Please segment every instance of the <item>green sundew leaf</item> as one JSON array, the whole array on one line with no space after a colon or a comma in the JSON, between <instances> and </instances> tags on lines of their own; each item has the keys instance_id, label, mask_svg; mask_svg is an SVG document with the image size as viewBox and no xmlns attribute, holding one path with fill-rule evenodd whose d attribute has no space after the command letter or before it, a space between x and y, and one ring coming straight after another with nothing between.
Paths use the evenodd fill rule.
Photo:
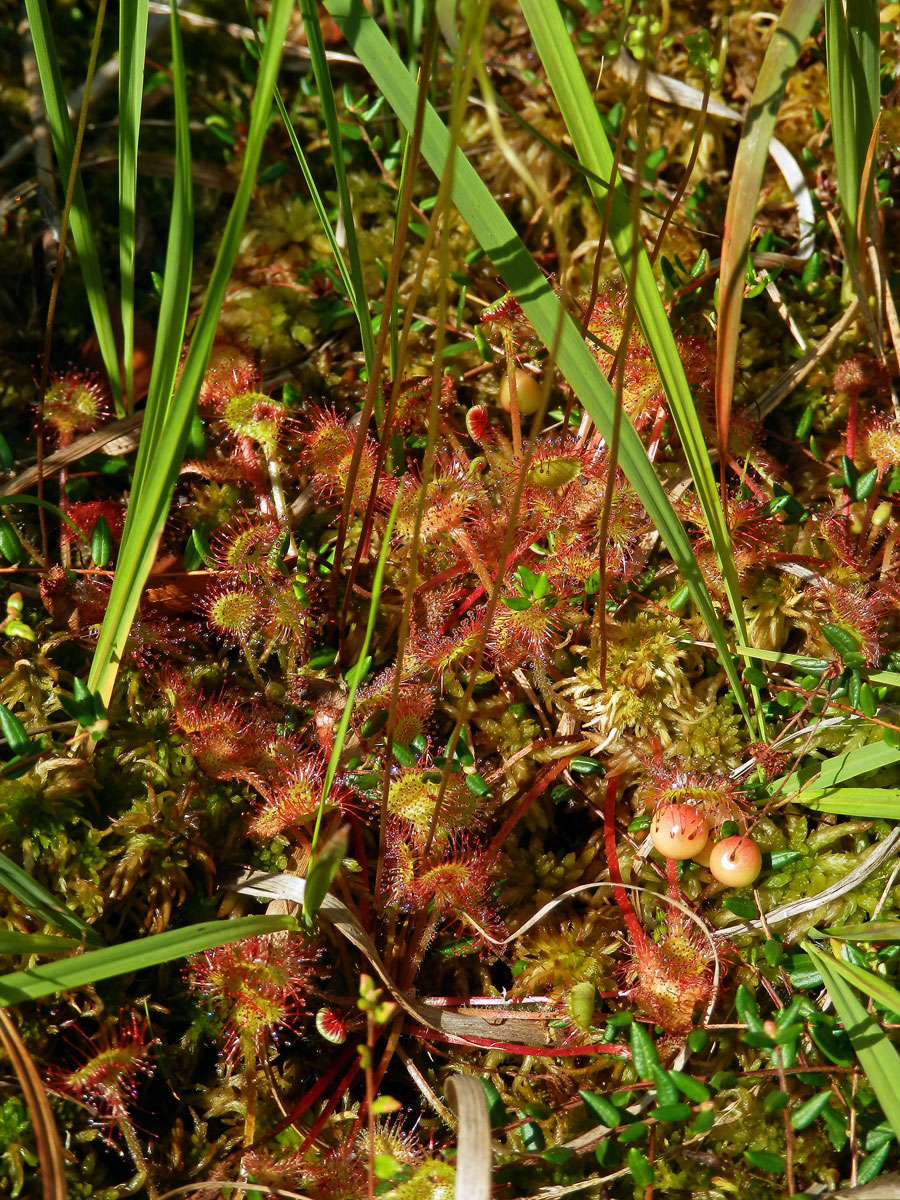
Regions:
<instances>
[{"instance_id":1,"label":"green sundew leaf","mask_svg":"<svg viewBox=\"0 0 900 1200\"><path fill-rule=\"evenodd\" d=\"M119 23L119 154L118 158L120 287L126 408L134 408L134 294L137 164L149 6L149 0L136 0L121 7Z\"/></svg>"},{"instance_id":2,"label":"green sundew leaf","mask_svg":"<svg viewBox=\"0 0 900 1200\"><path fill-rule=\"evenodd\" d=\"M589 1117L598 1121L608 1128L616 1128L623 1120L623 1115L607 1098L585 1090L580 1090L580 1095Z\"/></svg>"},{"instance_id":3,"label":"green sundew leaf","mask_svg":"<svg viewBox=\"0 0 900 1200\"><path fill-rule=\"evenodd\" d=\"M0 1004L7 1006L76 988L158 965L238 940L297 928L296 918L285 915L262 916L201 923L74 956L64 960L0 976Z\"/></svg>"},{"instance_id":4,"label":"green sundew leaf","mask_svg":"<svg viewBox=\"0 0 900 1200\"><path fill-rule=\"evenodd\" d=\"M890 1125L896 1135L900 1138L900 1096L895 1083L900 1076L900 1055L880 1027L866 1011L853 992L844 977L849 966L823 953L810 943L804 943L804 947L819 969L837 1012L849 1036L860 1063Z\"/></svg>"},{"instance_id":5,"label":"green sundew leaf","mask_svg":"<svg viewBox=\"0 0 900 1200\"><path fill-rule=\"evenodd\" d=\"M635 249L637 254L635 292L636 311L659 374L699 498L725 584L733 621L742 641L747 641L742 596L733 557L730 537L703 432L670 325L642 239L633 237L633 216L627 190L620 177L614 181L608 233L625 279L631 279ZM613 152L559 7L539 0L522 0L522 9L579 160L590 171L606 180L613 179ZM589 186L601 211L607 203L607 187L588 179Z\"/></svg>"},{"instance_id":6,"label":"green sundew leaf","mask_svg":"<svg viewBox=\"0 0 900 1200\"><path fill-rule=\"evenodd\" d=\"M17 931L0 931L0 955L53 955L77 948L81 941L70 937L55 935L44 935L25 933Z\"/></svg>"},{"instance_id":7,"label":"green sundew leaf","mask_svg":"<svg viewBox=\"0 0 900 1200\"><path fill-rule=\"evenodd\" d=\"M103 944L99 935L79 917L61 904L54 895L3 854L0 854L0 886L4 887L32 912L46 922L62 930L80 942L83 938L87 943L98 946Z\"/></svg>"},{"instance_id":8,"label":"green sundew leaf","mask_svg":"<svg viewBox=\"0 0 900 1200\"><path fill-rule=\"evenodd\" d=\"M710 1099L712 1094L710 1089L703 1083L692 1076L681 1071L669 1070L668 1074L679 1091L690 1100L696 1103L702 1103Z\"/></svg>"},{"instance_id":9,"label":"green sundew leaf","mask_svg":"<svg viewBox=\"0 0 900 1200\"><path fill-rule=\"evenodd\" d=\"M628 1168L636 1184L644 1187L652 1185L654 1178L653 1168L646 1156L636 1147L632 1147L628 1152L627 1158Z\"/></svg>"},{"instance_id":10,"label":"green sundew leaf","mask_svg":"<svg viewBox=\"0 0 900 1200\"><path fill-rule=\"evenodd\" d=\"M827 1090L820 1093L804 1103L792 1112L790 1118L792 1126L796 1129L804 1129L817 1119L828 1105L832 1095L831 1091Z\"/></svg>"},{"instance_id":11,"label":"green sundew leaf","mask_svg":"<svg viewBox=\"0 0 900 1200\"><path fill-rule=\"evenodd\" d=\"M561 313L561 304L501 208L464 155L455 150L452 200L522 307L538 337L548 346L557 346L557 365L604 438L611 440L616 405L614 392L585 344L574 321ZM620 438L620 464L671 553L720 654L737 701L748 725L751 719L721 621L714 608L685 531L655 473L639 437L627 419L622 422ZM412 130L416 104L416 85L371 16L358 0L327 0L326 7L406 128ZM450 148L449 133L432 107L426 107L422 143L423 156L438 177L443 176ZM649 267L639 277L642 307L654 304L655 323L661 319L667 332L651 339L672 346L672 336ZM718 505L715 483L708 461L703 494ZM666 363L666 377L684 372L676 355ZM685 382L679 394L693 414L693 402ZM699 447L692 441L692 452L706 454L698 426ZM643 304L651 289L655 300ZM586 88L576 59L576 72Z\"/></svg>"},{"instance_id":12,"label":"green sundew leaf","mask_svg":"<svg viewBox=\"0 0 900 1200\"><path fill-rule=\"evenodd\" d=\"M117 414L124 417L122 389L118 355L104 287L99 255L80 171L76 173L69 221L101 354L112 392ZM26 0L25 5L49 126L64 190L71 176L76 141L69 116L67 98L52 33L52 21L45 0Z\"/></svg>"},{"instance_id":13,"label":"green sundew leaf","mask_svg":"<svg viewBox=\"0 0 900 1200\"><path fill-rule=\"evenodd\" d=\"M716 410L720 454L728 440L744 290L744 276L761 185L778 112L787 82L820 11L822 0L788 0L771 35L759 72L741 133L741 137L730 180L722 246L717 305ZM810 231L801 227L801 239L805 241Z\"/></svg>"},{"instance_id":14,"label":"green sundew leaf","mask_svg":"<svg viewBox=\"0 0 900 1200\"><path fill-rule=\"evenodd\" d=\"M303 918L308 932L312 932L316 915L347 853L349 842L349 827L345 826L339 829L335 835L328 840L312 861L307 875L303 906Z\"/></svg>"},{"instance_id":15,"label":"green sundew leaf","mask_svg":"<svg viewBox=\"0 0 900 1200\"><path fill-rule=\"evenodd\" d=\"M21 720L10 711L6 705L0 703L0 730L14 756L25 753L31 746L31 739Z\"/></svg>"},{"instance_id":16,"label":"green sundew leaf","mask_svg":"<svg viewBox=\"0 0 900 1200\"><path fill-rule=\"evenodd\" d=\"M657 1051L651 1035L645 1025L638 1021L634 1021L631 1026L631 1045L633 1062L639 1077L645 1079L651 1077L652 1067L659 1064Z\"/></svg>"},{"instance_id":17,"label":"green sundew leaf","mask_svg":"<svg viewBox=\"0 0 900 1200\"><path fill-rule=\"evenodd\" d=\"M889 920L885 921L873 921L855 925L849 925L838 928L828 928L822 932L829 937L840 940L846 940L870 942L889 941L900 941L900 920Z\"/></svg>"},{"instance_id":18,"label":"green sundew leaf","mask_svg":"<svg viewBox=\"0 0 900 1200\"><path fill-rule=\"evenodd\" d=\"M900 820L900 788L833 788L820 790L816 787L800 792L795 798L798 802L817 811L856 817Z\"/></svg>"},{"instance_id":19,"label":"green sundew leaf","mask_svg":"<svg viewBox=\"0 0 900 1200\"><path fill-rule=\"evenodd\" d=\"M366 368L370 371L374 360L374 336L352 207L350 189L346 171L346 162L332 83L332 72L328 62L315 0L298 0L321 105L323 118L331 149L331 164L334 172L346 239L352 285L348 292L360 327Z\"/></svg>"},{"instance_id":20,"label":"green sundew leaf","mask_svg":"<svg viewBox=\"0 0 900 1200\"><path fill-rule=\"evenodd\" d=\"M239 182L201 309L174 393L171 388L178 366L189 292L192 212L186 105L180 109L177 96L186 94L186 83L176 85L176 178L159 327L163 335L158 339L151 377L151 387L116 573L91 667L89 685L109 702L122 654L147 576L154 560L157 541L166 519L201 385L216 334L222 304L251 197L270 114L270 105L292 7L290 0L272 1ZM176 14L173 8L173 80L184 79ZM169 304L165 296L172 278Z\"/></svg>"},{"instance_id":21,"label":"green sundew leaf","mask_svg":"<svg viewBox=\"0 0 900 1200\"><path fill-rule=\"evenodd\" d=\"M783 1156L762 1150L751 1150L744 1153L745 1159L753 1166L766 1171L783 1173L785 1169L785 1162Z\"/></svg>"}]
</instances>

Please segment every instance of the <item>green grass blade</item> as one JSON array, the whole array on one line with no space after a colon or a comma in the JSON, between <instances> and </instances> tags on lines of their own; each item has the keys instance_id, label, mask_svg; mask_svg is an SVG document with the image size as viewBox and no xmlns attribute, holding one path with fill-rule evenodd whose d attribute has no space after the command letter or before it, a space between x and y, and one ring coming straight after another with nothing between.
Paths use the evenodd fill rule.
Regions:
<instances>
[{"instance_id":1,"label":"green grass blade","mask_svg":"<svg viewBox=\"0 0 900 1200\"><path fill-rule=\"evenodd\" d=\"M817 811L860 818L900 820L900 789L876 788L824 788L814 787L800 793L796 798L798 802Z\"/></svg>"},{"instance_id":2,"label":"green grass blade","mask_svg":"<svg viewBox=\"0 0 900 1200\"><path fill-rule=\"evenodd\" d=\"M865 942L900 941L900 920L891 920L873 921L836 928L830 928L822 931L826 936L839 940L845 940Z\"/></svg>"},{"instance_id":3,"label":"green grass blade","mask_svg":"<svg viewBox=\"0 0 900 1200\"><path fill-rule=\"evenodd\" d=\"M839 196L844 222L844 240L848 255L858 261L857 226L863 169L879 106L879 6L876 0L855 0L845 8L841 0L825 0L825 40L832 133Z\"/></svg>"},{"instance_id":4,"label":"green grass blade","mask_svg":"<svg viewBox=\"0 0 900 1200\"><path fill-rule=\"evenodd\" d=\"M724 463L727 450L747 256L770 143L788 78L821 9L823 0L788 0L773 32L762 63L743 127L729 189L721 256L718 296L716 350L716 413L720 459Z\"/></svg>"},{"instance_id":5,"label":"green grass blade","mask_svg":"<svg viewBox=\"0 0 900 1200\"><path fill-rule=\"evenodd\" d=\"M119 229L121 312L123 335L123 347L125 406L130 411L135 404L133 358L134 336L134 289L137 162L143 90L144 66L150 0L133 0L119 9Z\"/></svg>"},{"instance_id":6,"label":"green grass blade","mask_svg":"<svg viewBox=\"0 0 900 1200\"><path fill-rule=\"evenodd\" d=\"M269 18L238 186L209 282L206 295L171 402L161 382L153 414L148 412L136 466L135 487L127 516L114 581L89 676L89 686L108 704L126 640L155 554L156 543L166 519L202 381L216 334L218 319L255 182L271 110L271 96L275 86L292 5L291 0L273 0ZM163 365L174 373L178 356Z\"/></svg>"},{"instance_id":7,"label":"green grass blade","mask_svg":"<svg viewBox=\"0 0 900 1200\"><path fill-rule=\"evenodd\" d=\"M102 945L102 940L96 931L62 905L56 897L21 868L4 855L0 853L0 887L4 887L32 912L42 920L60 929L81 943L82 939L93 945Z\"/></svg>"},{"instance_id":8,"label":"green grass blade","mask_svg":"<svg viewBox=\"0 0 900 1200\"><path fill-rule=\"evenodd\" d=\"M0 955L54 955L78 948L79 941L73 938L56 935L45 935L24 933L17 931L0 931Z\"/></svg>"},{"instance_id":9,"label":"green grass blade","mask_svg":"<svg viewBox=\"0 0 900 1200\"><path fill-rule=\"evenodd\" d=\"M193 191L187 84L180 25L175 9L169 14L172 54L172 78L175 112L175 166L171 214L158 321L158 329L147 399L145 416L132 485L132 502L138 505L150 463L157 462L165 437L166 423L183 342L189 304L193 249Z\"/></svg>"},{"instance_id":10,"label":"green grass blade","mask_svg":"<svg viewBox=\"0 0 900 1200\"><path fill-rule=\"evenodd\" d=\"M880 770L900 761L900 749L882 740L835 756L824 761L811 762L801 770L772 781L769 785L769 793L790 797L802 792L801 800L806 803L806 794L803 790L807 780L811 782L811 787L819 791L836 788L861 775Z\"/></svg>"},{"instance_id":11,"label":"green grass blade","mask_svg":"<svg viewBox=\"0 0 900 1200\"><path fill-rule=\"evenodd\" d=\"M808 942L803 942L803 949L808 953L821 974L839 1016L849 1036L860 1063L889 1123L900 1139L900 1094L896 1085L900 1076L900 1056L877 1022L867 1013L846 981L850 966L825 954ZM856 986L862 985L853 980Z\"/></svg>"},{"instance_id":12,"label":"green grass blade","mask_svg":"<svg viewBox=\"0 0 900 1200\"><path fill-rule=\"evenodd\" d=\"M374 359L375 341L355 227L349 185L346 172L339 121L317 7L315 0L299 0L299 4L326 128L332 153L332 161L346 236L355 312L360 323L364 357L367 370L371 370Z\"/></svg>"},{"instance_id":13,"label":"green grass blade","mask_svg":"<svg viewBox=\"0 0 900 1200\"><path fill-rule=\"evenodd\" d=\"M60 961L0 976L0 1005L9 1006L162 964L208 949L246 938L297 928L296 918L285 915L261 915L230 920L205 922L89 952Z\"/></svg>"},{"instance_id":14,"label":"green grass blade","mask_svg":"<svg viewBox=\"0 0 900 1200\"><path fill-rule=\"evenodd\" d=\"M630 200L620 179L614 181L609 236L625 279L631 278L634 246L638 245L635 284L635 308L660 376L704 514L723 579L733 620L742 642L748 642L743 606L728 530L702 429L650 262L639 238L633 236ZM558 6L541 0L522 0L522 10L569 132L577 156L591 174L587 180L599 206L605 205L607 189L595 182L592 175L609 180L613 174L613 153ZM726 640L721 623L716 617L719 639Z\"/></svg>"},{"instance_id":15,"label":"green grass blade","mask_svg":"<svg viewBox=\"0 0 900 1200\"><path fill-rule=\"evenodd\" d=\"M100 265L100 259L80 172L76 176L70 218L70 226L100 349L118 416L124 416L122 388L117 350ZM75 144L68 112L67 101L52 35L52 26L45 0L26 0L26 8L48 121L61 176L64 182L69 179L72 168Z\"/></svg>"},{"instance_id":16,"label":"green grass blade","mask_svg":"<svg viewBox=\"0 0 900 1200\"><path fill-rule=\"evenodd\" d=\"M560 302L501 209L464 155L455 151L453 201L527 315L538 336L547 345L554 345L560 318ZM738 703L749 724L749 712L721 622L713 606L685 532L631 423L622 421L619 463L647 510L686 582L721 656ZM326 6L407 131L413 129L416 99L416 85L374 21L357 0L327 0ZM605 438L612 438L616 396L587 348L573 319L564 317L557 358L559 368ZM448 131L430 104L426 110L421 151L437 177L443 176L450 148Z\"/></svg>"},{"instance_id":17,"label":"green grass blade","mask_svg":"<svg viewBox=\"0 0 900 1200\"><path fill-rule=\"evenodd\" d=\"M363 331L365 326L371 334L371 318L367 303L360 310L357 294L334 231L305 155L298 139L279 91L275 90L274 98L308 189L319 220L329 244L335 264L358 322L363 340L364 355L367 335ZM371 361L366 359L367 368L371 367Z\"/></svg>"}]
</instances>

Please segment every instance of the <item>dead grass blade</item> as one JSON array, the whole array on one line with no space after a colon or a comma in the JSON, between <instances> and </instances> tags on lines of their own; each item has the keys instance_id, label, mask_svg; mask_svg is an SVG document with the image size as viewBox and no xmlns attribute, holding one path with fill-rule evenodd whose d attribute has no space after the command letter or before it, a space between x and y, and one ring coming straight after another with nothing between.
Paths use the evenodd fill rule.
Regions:
<instances>
[{"instance_id":1,"label":"dead grass blade","mask_svg":"<svg viewBox=\"0 0 900 1200\"><path fill-rule=\"evenodd\" d=\"M345 904L329 892L317 912L365 956L393 998L408 1015L425 1027L463 1039L475 1038L488 1039L496 1043L516 1042L523 1045L542 1046L548 1044L543 1029L535 1029L535 1023L508 1018L502 1013L491 1013L490 1018L473 1015L463 1016L454 1012L410 1000L397 986L385 967L373 942L357 918ZM272 874L248 871L239 880L237 889L239 893L273 901L288 901L303 904L307 880L291 873Z\"/></svg>"},{"instance_id":2,"label":"dead grass blade","mask_svg":"<svg viewBox=\"0 0 900 1200\"><path fill-rule=\"evenodd\" d=\"M725 496L727 451L746 263L759 192L776 119L787 81L821 8L822 0L789 0L774 31L765 55L744 124L729 191L721 258L717 318L716 395L717 442L722 467L721 478L723 501Z\"/></svg>"},{"instance_id":3,"label":"dead grass blade","mask_svg":"<svg viewBox=\"0 0 900 1200\"><path fill-rule=\"evenodd\" d=\"M4 1009L0 1007L0 1040L14 1068L32 1119L41 1170L42 1193L44 1200L64 1200L68 1196L62 1147L45 1088L30 1056L11 1017Z\"/></svg>"},{"instance_id":4,"label":"dead grass blade","mask_svg":"<svg viewBox=\"0 0 900 1200\"><path fill-rule=\"evenodd\" d=\"M491 1200L491 1159L490 1122L485 1092L478 1078L470 1075L454 1075L446 1082L446 1094L458 1119L458 1140L454 1200Z\"/></svg>"}]
</instances>

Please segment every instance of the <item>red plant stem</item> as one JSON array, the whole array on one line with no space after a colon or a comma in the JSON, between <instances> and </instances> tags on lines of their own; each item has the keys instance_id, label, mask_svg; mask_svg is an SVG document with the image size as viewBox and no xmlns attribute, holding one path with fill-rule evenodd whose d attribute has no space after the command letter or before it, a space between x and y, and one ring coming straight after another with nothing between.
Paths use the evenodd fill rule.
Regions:
<instances>
[{"instance_id":1,"label":"red plant stem","mask_svg":"<svg viewBox=\"0 0 900 1200\"><path fill-rule=\"evenodd\" d=\"M608 867L614 894L634 943L634 951L637 956L646 951L648 943L647 935L639 922L627 893L624 888L619 863L615 835L615 808L618 792L618 776L612 776L607 781L604 828Z\"/></svg>"},{"instance_id":2,"label":"red plant stem","mask_svg":"<svg viewBox=\"0 0 900 1200\"><path fill-rule=\"evenodd\" d=\"M678 872L678 863L676 859L667 856L666 861L668 893L672 899L681 900L681 893Z\"/></svg>"},{"instance_id":3,"label":"red plant stem","mask_svg":"<svg viewBox=\"0 0 900 1200\"><path fill-rule=\"evenodd\" d=\"M541 771L534 783L493 838L484 857L488 862L499 853L506 839L521 817L546 788L569 765L571 756L557 760Z\"/></svg>"},{"instance_id":4,"label":"red plant stem","mask_svg":"<svg viewBox=\"0 0 900 1200\"><path fill-rule=\"evenodd\" d=\"M851 394L849 399L846 442L846 457L852 462L855 456L855 448L858 419L858 398L857 394ZM849 518L850 506L851 502L849 488L845 485L841 511Z\"/></svg>"},{"instance_id":5,"label":"red plant stem","mask_svg":"<svg viewBox=\"0 0 900 1200\"><path fill-rule=\"evenodd\" d=\"M302 1155L308 1147L316 1138L345 1093L353 1079L360 1069L360 1062L357 1056L350 1067L339 1083L336 1091L330 1098L296 1152L297 1157ZM272 1135L271 1133L267 1135L267 1141Z\"/></svg>"},{"instance_id":6,"label":"red plant stem","mask_svg":"<svg viewBox=\"0 0 900 1200\"><path fill-rule=\"evenodd\" d=\"M354 1058L354 1072L358 1067L355 1045L348 1045L317 1081L282 1120L253 1143L255 1148L263 1145L293 1124L319 1097L331 1083L334 1078L346 1065L350 1060ZM339 1090L338 1095L342 1094L344 1087Z\"/></svg>"},{"instance_id":7,"label":"red plant stem","mask_svg":"<svg viewBox=\"0 0 900 1200\"><path fill-rule=\"evenodd\" d=\"M407 1025L407 1032L427 1040L465 1046L473 1046L516 1055L554 1058L559 1057L571 1057L593 1054L605 1054L630 1059L632 1050L627 1046L615 1043L597 1043L586 1045L536 1047L503 1042L474 1036L465 1038L421 1026Z\"/></svg>"}]
</instances>

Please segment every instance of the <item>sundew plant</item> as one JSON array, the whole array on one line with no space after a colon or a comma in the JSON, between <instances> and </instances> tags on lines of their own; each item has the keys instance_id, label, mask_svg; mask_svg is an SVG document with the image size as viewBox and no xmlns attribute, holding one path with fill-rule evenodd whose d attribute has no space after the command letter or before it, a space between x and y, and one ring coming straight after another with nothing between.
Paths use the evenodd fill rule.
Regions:
<instances>
[{"instance_id":1,"label":"sundew plant","mask_svg":"<svg viewBox=\"0 0 900 1200\"><path fill-rule=\"evenodd\" d=\"M771 6L570 0L341 0L191 5L25 0L25 19L0 16L4 142L0 298L0 568L5 590L0 642L0 1184L8 1196L162 1197L230 1191L326 1200L688 1195L813 1196L890 1180L900 1165L900 980L900 321L897 316L898 6L801 0Z\"/></svg>"}]
</instances>

